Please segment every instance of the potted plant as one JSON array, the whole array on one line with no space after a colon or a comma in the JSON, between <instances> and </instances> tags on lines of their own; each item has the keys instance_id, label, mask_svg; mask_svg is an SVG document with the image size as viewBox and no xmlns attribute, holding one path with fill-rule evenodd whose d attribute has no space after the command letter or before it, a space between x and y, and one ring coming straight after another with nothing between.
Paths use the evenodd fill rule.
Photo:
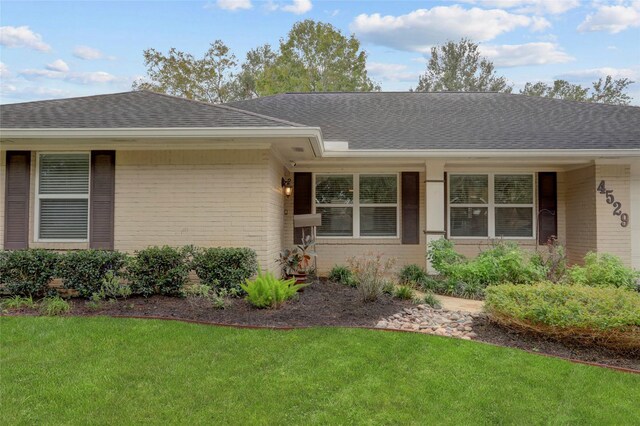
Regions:
<instances>
[{"instance_id":1,"label":"potted plant","mask_svg":"<svg viewBox=\"0 0 640 426\"><path fill-rule=\"evenodd\" d=\"M295 277L298 284L306 282L308 276L313 270L312 260L316 255L314 250L315 246L315 242L311 236L307 236L302 239L301 244L292 249L284 249L280 254L278 261L278 263L282 266L284 274L288 277Z\"/></svg>"}]
</instances>

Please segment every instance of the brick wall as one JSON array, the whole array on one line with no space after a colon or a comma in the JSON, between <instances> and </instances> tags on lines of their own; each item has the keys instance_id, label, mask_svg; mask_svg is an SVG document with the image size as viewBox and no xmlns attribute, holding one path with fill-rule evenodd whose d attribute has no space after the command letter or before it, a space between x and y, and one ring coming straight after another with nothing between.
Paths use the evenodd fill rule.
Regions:
<instances>
[{"instance_id":1,"label":"brick wall","mask_svg":"<svg viewBox=\"0 0 640 426\"><path fill-rule=\"evenodd\" d=\"M5 187L6 169L5 171L6 163L6 151L2 150L0 152L0 217L0 249L4 249L4 238L5 218L4 214L5 208Z\"/></svg>"},{"instance_id":2,"label":"brick wall","mask_svg":"<svg viewBox=\"0 0 640 426\"><path fill-rule=\"evenodd\" d=\"M566 209L567 213L566 226L566 245L568 261L572 263L580 263L587 252L597 250L597 229L595 179L595 165L565 172L566 192Z\"/></svg>"},{"instance_id":3,"label":"brick wall","mask_svg":"<svg viewBox=\"0 0 640 426\"><path fill-rule=\"evenodd\" d=\"M606 188L613 191L612 195L615 197L615 201L621 203L621 212L626 213L631 217L630 210L631 205L630 188L630 165L595 165L595 179L591 190L595 195L595 202L597 221L597 252L610 253L621 258L625 264L631 265L631 227L622 227L620 217L613 214L614 206L606 202L605 195L596 192L596 188L603 179L606 184Z\"/></svg>"},{"instance_id":4,"label":"brick wall","mask_svg":"<svg viewBox=\"0 0 640 426\"><path fill-rule=\"evenodd\" d=\"M256 250L260 264L266 269L273 269L272 252L269 246L268 236L269 222L274 209L269 201L274 190L270 177L270 152L266 150L245 151L225 150L205 151L122 151L117 153L116 162L115 227L115 249L131 251L149 246L166 244L174 246L189 244L206 247L223 246L250 247Z\"/></svg>"},{"instance_id":5,"label":"brick wall","mask_svg":"<svg viewBox=\"0 0 640 426\"><path fill-rule=\"evenodd\" d=\"M425 173L420 172L420 210L419 214L420 220L419 228L420 232L420 243L413 245L402 245L400 238L393 238L389 239L383 238L318 238L316 249L318 272L321 276L327 275L334 265L346 265L348 258L369 253L382 253L385 258L395 258L395 270L407 264L416 264L426 267L426 248L425 237L422 232L425 228L425 214L424 210L425 202ZM288 213L285 217L285 240L288 246L293 245L292 237L293 233L293 199L288 199L285 207ZM355 173L360 172L381 173L390 171L375 171L370 168L363 170L355 168L347 172ZM401 194L398 194L398 201L401 205ZM402 221L401 214L397 220ZM327 171L342 171L340 170L322 170Z\"/></svg>"}]
</instances>

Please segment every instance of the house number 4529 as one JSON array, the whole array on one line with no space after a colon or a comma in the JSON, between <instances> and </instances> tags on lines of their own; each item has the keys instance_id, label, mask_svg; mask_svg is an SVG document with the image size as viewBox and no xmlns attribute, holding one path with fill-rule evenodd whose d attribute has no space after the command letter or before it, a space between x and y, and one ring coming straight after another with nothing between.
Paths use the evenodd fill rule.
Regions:
<instances>
[{"instance_id":1,"label":"house number 4529","mask_svg":"<svg viewBox=\"0 0 640 426\"><path fill-rule=\"evenodd\" d=\"M616 201L613 194L614 190L610 189L606 189L605 180L602 180L596 190L601 194L605 195L605 199L607 203L613 206L613 216L620 216L621 226L623 227L627 227L629 222L629 215L622 212L622 204L618 201Z\"/></svg>"}]
</instances>

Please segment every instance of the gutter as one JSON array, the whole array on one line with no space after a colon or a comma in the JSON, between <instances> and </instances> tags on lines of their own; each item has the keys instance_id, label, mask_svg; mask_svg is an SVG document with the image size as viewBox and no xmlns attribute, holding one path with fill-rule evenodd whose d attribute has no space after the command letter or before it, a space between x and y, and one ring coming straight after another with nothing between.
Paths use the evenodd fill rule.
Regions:
<instances>
[{"instance_id":1,"label":"gutter","mask_svg":"<svg viewBox=\"0 0 640 426\"><path fill-rule=\"evenodd\" d=\"M481 158L485 159L510 157L525 157L534 156L560 158L573 157L615 158L626 157L640 157L640 148L636 149L516 149L503 149L469 150L460 149L456 150L436 149L378 150L329 150L325 151L323 156L329 158L405 158L410 157L433 158Z\"/></svg>"},{"instance_id":2,"label":"gutter","mask_svg":"<svg viewBox=\"0 0 640 426\"><path fill-rule=\"evenodd\" d=\"M321 129L316 127L271 126L269 127L257 127L191 128L88 128L84 129L72 128L52 128L0 129L0 147L4 147L18 139L128 139L151 139L188 138L222 138L226 139L241 138L308 138L316 157L322 157L324 152L323 139Z\"/></svg>"}]
</instances>

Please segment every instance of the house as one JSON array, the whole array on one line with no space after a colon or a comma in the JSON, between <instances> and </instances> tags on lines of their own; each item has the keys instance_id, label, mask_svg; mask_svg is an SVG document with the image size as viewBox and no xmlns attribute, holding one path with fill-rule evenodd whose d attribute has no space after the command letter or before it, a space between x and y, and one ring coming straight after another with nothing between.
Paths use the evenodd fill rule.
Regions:
<instances>
[{"instance_id":1,"label":"house","mask_svg":"<svg viewBox=\"0 0 640 426\"><path fill-rule=\"evenodd\" d=\"M398 264L426 264L427 242L444 237L454 240L459 250L470 256L496 238L510 239L529 249L542 249L552 235L565 245L570 262L578 262L587 251L609 252L621 257L625 263L640 269L640 107L594 104L494 93L290 93L218 106L145 91L134 92L6 105L0 106L0 243L4 249L35 247L59 250L97 248L132 251L152 245L245 246L254 248L264 269L278 270L275 260L280 250L297 242L304 229L293 229L293 215L321 212L323 225L318 228L318 266L321 274L353 255L374 251L398 258Z\"/></svg>"}]
</instances>

